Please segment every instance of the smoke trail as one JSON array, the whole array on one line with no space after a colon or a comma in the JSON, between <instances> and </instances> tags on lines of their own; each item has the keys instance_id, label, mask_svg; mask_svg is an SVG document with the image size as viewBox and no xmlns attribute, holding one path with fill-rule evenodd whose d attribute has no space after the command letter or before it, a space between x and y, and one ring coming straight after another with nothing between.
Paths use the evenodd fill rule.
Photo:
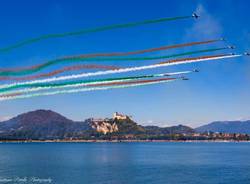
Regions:
<instances>
[{"instance_id":1,"label":"smoke trail","mask_svg":"<svg viewBox=\"0 0 250 184\"><path fill-rule=\"evenodd\" d=\"M133 84L148 83L153 82L168 81L175 80L178 78L162 78L160 79L155 79L147 80L143 80L137 81L139 80L133 81L128 81L116 82L118 81L114 82L113 82L105 84L106 83L100 84L89 84L88 86L94 87L105 86L121 85L128 85Z\"/></svg>"},{"instance_id":2,"label":"smoke trail","mask_svg":"<svg viewBox=\"0 0 250 184\"><path fill-rule=\"evenodd\" d=\"M59 64L57 63L72 62L77 62L86 60L88 58L105 57L110 56L108 57L119 56L125 56L129 55L142 54L144 53L157 51L170 49L175 48L179 48L189 46L204 44L212 43L217 42L222 40L220 39L216 39L218 40L212 40L196 42L193 42L181 44L166 46L155 48L148 49L136 51L128 52L108 53L87 54L83 55L71 56L60 58L43 63L38 65L34 65L29 67L21 68L1 69L0 68L0 72L1 76L8 75L6 76L17 73L16 74L20 73L20 75L23 75L32 73L37 72L52 65ZM183 56L178 54L177 55L169 56L170 57ZM189 53L184 54L182 55L187 55L192 53L187 52ZM197 53L201 52L202 51L198 51Z\"/></svg>"},{"instance_id":3,"label":"smoke trail","mask_svg":"<svg viewBox=\"0 0 250 184\"><path fill-rule=\"evenodd\" d=\"M0 94L6 95L6 94L17 93L24 93L37 91L41 90L52 89L64 88L71 87L79 87L100 84L106 84L116 82L124 82L129 81L142 79L149 78L160 77L177 75L181 75L190 73L195 71L183 71L181 72L167 73L155 74L147 75L135 76L127 77L113 78L89 80L73 81L66 82L60 83L56 83L54 84L48 83L26 84L11 87L3 89L0 89ZM24 88L26 89L11 91L18 88Z\"/></svg>"},{"instance_id":4,"label":"smoke trail","mask_svg":"<svg viewBox=\"0 0 250 184\"><path fill-rule=\"evenodd\" d=\"M51 34L43 35L39 37L34 38L23 41L9 46L8 47L0 48L0 52L7 52L20 47L44 40L55 38L59 38L73 36L81 35L91 33L98 32L115 29L121 28L125 28L137 26L142 25L151 24L169 21L192 18L192 16L177 16L179 17L162 18L158 19L148 20L136 22L129 23L123 24L117 24L106 26L89 29L85 29L73 32L61 33L55 34Z\"/></svg>"},{"instance_id":5,"label":"smoke trail","mask_svg":"<svg viewBox=\"0 0 250 184\"><path fill-rule=\"evenodd\" d=\"M169 80L168 78L166 79L159 79L156 81L141 83L136 83L124 85L110 86L101 87L83 88L76 89L62 90L54 91L50 92L46 92L30 94L14 96L6 97L1 97L0 100L1 101L17 99L28 98L42 96L46 96L59 94L63 94L74 93L90 91L103 90L113 89L124 88L132 87L149 85L163 83L174 81L178 80L179 79L175 79Z\"/></svg>"},{"instance_id":6,"label":"smoke trail","mask_svg":"<svg viewBox=\"0 0 250 184\"><path fill-rule=\"evenodd\" d=\"M66 58L80 58L78 57L85 58L99 57L116 56L126 56L130 55L143 54L145 53L158 51L172 49L186 47L198 45L208 44L210 43L214 43L220 41L222 41L222 39L213 39L215 40L200 41L196 42L192 42L180 44L170 45L159 47L142 50L126 52L122 52L108 53L104 53L90 54L86 54L74 56L63 57Z\"/></svg>"},{"instance_id":7,"label":"smoke trail","mask_svg":"<svg viewBox=\"0 0 250 184\"><path fill-rule=\"evenodd\" d=\"M21 92L19 93L14 93L8 94L0 95L0 98L6 98L18 96L23 94ZM1 100L0 99L0 101L1 101Z\"/></svg>"},{"instance_id":8,"label":"smoke trail","mask_svg":"<svg viewBox=\"0 0 250 184\"><path fill-rule=\"evenodd\" d=\"M46 77L50 77L58 74L63 73L67 71L72 71L84 69L109 69L111 70L120 69L119 67L104 65L74 65L76 66L65 67L61 69L52 71L52 72L40 74L31 76L23 77L18 77L20 78L14 77L0 77L0 80L17 80L15 81L24 80L33 80L39 78Z\"/></svg>"},{"instance_id":9,"label":"smoke trail","mask_svg":"<svg viewBox=\"0 0 250 184\"><path fill-rule=\"evenodd\" d=\"M187 58L175 60L170 60L163 63L161 63L150 65L135 67L124 68L115 70L100 71L89 73L85 73L72 75L55 77L44 79L16 83L0 85L0 89L6 88L10 88L26 84L45 83L49 82L65 80L81 78L86 77L97 76L102 75L115 74L129 72L151 69L168 66L183 64L212 60L216 60L230 58L240 57L243 55L241 55L222 54L224 55L219 55L205 56L193 58Z\"/></svg>"},{"instance_id":10,"label":"smoke trail","mask_svg":"<svg viewBox=\"0 0 250 184\"><path fill-rule=\"evenodd\" d=\"M228 49L228 47L223 47L221 48L209 49L194 51L190 52L186 52L178 54L169 55L152 57L141 57L123 58L117 58L113 57L109 58L89 58L83 59L85 62L86 61L129 61L127 60L134 61L140 61L151 60L166 59L168 58L181 56L197 54L200 53L217 51L221 50ZM25 71L6 71L0 72L0 76L22 75L26 75L30 73L34 73L34 70L27 71L27 70ZM69 62L77 62L82 61L82 60L82 59L72 60Z\"/></svg>"}]
</instances>

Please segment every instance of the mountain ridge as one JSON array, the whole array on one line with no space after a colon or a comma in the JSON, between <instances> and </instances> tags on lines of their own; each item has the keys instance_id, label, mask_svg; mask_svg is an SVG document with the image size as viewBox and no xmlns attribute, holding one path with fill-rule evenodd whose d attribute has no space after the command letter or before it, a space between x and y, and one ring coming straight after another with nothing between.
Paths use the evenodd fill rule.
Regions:
<instances>
[{"instance_id":1,"label":"mountain ridge","mask_svg":"<svg viewBox=\"0 0 250 184\"><path fill-rule=\"evenodd\" d=\"M218 121L198 127L194 129L188 126L183 125L179 125L167 127L149 126L142 126L133 121L130 116L123 115L118 113L114 113L113 118L98 119L90 118L83 121L73 121L58 113L50 110L39 109L34 111L27 112L16 116L6 121L0 122L0 140L32 140L79 139L166 139L170 140L175 139L205 139L224 138L217 134L217 132L228 133L250 134L250 120L246 121ZM235 136L230 136L226 135L228 140L230 138L235 138ZM212 136L210 132L215 132L217 135Z\"/></svg>"},{"instance_id":2,"label":"mountain ridge","mask_svg":"<svg viewBox=\"0 0 250 184\"><path fill-rule=\"evenodd\" d=\"M60 114L50 110L44 110L40 109L38 110L32 111L21 114L9 120L0 123L0 138L11 139L58 139L79 138L100 137L102 138L108 135L119 137L125 137L133 135L157 135L162 134L181 133L190 133L195 131L192 128L182 125L170 127L157 127L154 129L145 126L139 125L130 118L129 116L117 115L117 117L102 119L96 119L90 118L83 121L74 121L69 119L65 117Z\"/></svg>"},{"instance_id":3,"label":"mountain ridge","mask_svg":"<svg viewBox=\"0 0 250 184\"><path fill-rule=\"evenodd\" d=\"M241 133L250 134L250 120L246 120L244 121L215 121L199 127L198 127L194 129L198 132L206 132L210 131L213 132L230 133Z\"/></svg>"}]
</instances>

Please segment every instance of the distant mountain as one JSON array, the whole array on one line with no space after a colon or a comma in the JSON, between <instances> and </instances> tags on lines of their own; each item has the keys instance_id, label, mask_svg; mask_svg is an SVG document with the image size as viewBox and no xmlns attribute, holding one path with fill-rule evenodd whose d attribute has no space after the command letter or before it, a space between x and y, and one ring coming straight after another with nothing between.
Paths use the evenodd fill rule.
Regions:
<instances>
[{"instance_id":1,"label":"distant mountain","mask_svg":"<svg viewBox=\"0 0 250 184\"><path fill-rule=\"evenodd\" d=\"M187 126L181 125L177 125L179 126L164 127L164 128L156 126L146 126L144 127L147 133L152 134L187 134L196 132L191 128Z\"/></svg>"},{"instance_id":2,"label":"distant mountain","mask_svg":"<svg viewBox=\"0 0 250 184\"><path fill-rule=\"evenodd\" d=\"M67 137L67 136L81 131L92 130L91 126L87 123L83 122L75 122L66 118L59 114L49 110L38 110L26 113L25 113L18 116L9 120L0 123L0 136L5 138L18 139L61 139Z\"/></svg>"},{"instance_id":3,"label":"distant mountain","mask_svg":"<svg viewBox=\"0 0 250 184\"><path fill-rule=\"evenodd\" d=\"M213 122L203 126L201 126L195 129L198 132L205 132L210 131L214 132L229 133L235 133L250 134L250 120L246 121L219 121Z\"/></svg>"},{"instance_id":4,"label":"distant mountain","mask_svg":"<svg viewBox=\"0 0 250 184\"><path fill-rule=\"evenodd\" d=\"M91 118L81 122L72 121L61 115L55 112L48 110L37 110L31 112L25 113L17 116L7 121L0 122L0 139L5 140L18 140L25 140L30 139L35 140L58 139L106 139L119 138L121 139L129 137L131 138L142 137L147 138L151 136L159 135L182 134L186 133L186 134L195 132L192 128L185 126L181 125L177 126L163 128L155 126L142 126L133 121L130 117L126 116L118 115L112 118L100 119L95 119Z\"/></svg>"}]
</instances>

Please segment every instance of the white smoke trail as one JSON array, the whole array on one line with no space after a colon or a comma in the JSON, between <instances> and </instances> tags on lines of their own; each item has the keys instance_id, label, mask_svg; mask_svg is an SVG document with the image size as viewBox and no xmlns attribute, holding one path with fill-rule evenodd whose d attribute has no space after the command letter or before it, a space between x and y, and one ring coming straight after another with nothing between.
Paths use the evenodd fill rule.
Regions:
<instances>
[{"instance_id":1,"label":"white smoke trail","mask_svg":"<svg viewBox=\"0 0 250 184\"><path fill-rule=\"evenodd\" d=\"M67 84L60 86L55 86L48 84L48 86L38 87L34 87L26 88L18 90L13 90L2 92L0 92L0 98L2 94L3 95L6 95L16 93L25 93L38 91L43 90L55 89L66 88L81 87L96 84L107 84L115 82L120 82L131 81L146 78L160 77L177 75L188 74L193 72L195 71L184 71L180 72L168 73L154 74L150 75L146 75L147 77L140 76L142 77L137 79L133 78L122 79L112 80L97 81L89 82L83 81L76 84ZM141 77L139 76L132 76L135 77Z\"/></svg>"},{"instance_id":2,"label":"white smoke trail","mask_svg":"<svg viewBox=\"0 0 250 184\"><path fill-rule=\"evenodd\" d=\"M174 81L179 80L181 79L172 79L174 80L169 80L157 81L142 83L136 84L120 85L114 86L100 87L84 88L76 89L60 90L49 92L45 92L37 93L22 95L15 96L5 97L0 98L0 101L12 100L17 99L29 98L41 96L45 96L61 94L76 93L81 92L92 91L101 90L105 90L121 88L126 88L139 86L143 86L155 84L171 82Z\"/></svg>"},{"instance_id":3,"label":"white smoke trail","mask_svg":"<svg viewBox=\"0 0 250 184\"><path fill-rule=\"evenodd\" d=\"M30 81L24 82L15 83L9 84L5 84L0 86L0 89L8 87L10 87L18 85L28 84L43 83L57 81L73 79L81 78L86 77L97 76L101 75L114 74L128 72L137 71L142 70L151 69L168 66L183 64L198 62L212 60L216 60L229 58L233 58L243 56L241 55L227 55L223 56L217 56L210 58L195 58L191 60L185 60L176 62L164 63L150 65L135 67L125 68L114 70L100 71L88 73L76 74L72 75L55 77L44 79Z\"/></svg>"}]
</instances>

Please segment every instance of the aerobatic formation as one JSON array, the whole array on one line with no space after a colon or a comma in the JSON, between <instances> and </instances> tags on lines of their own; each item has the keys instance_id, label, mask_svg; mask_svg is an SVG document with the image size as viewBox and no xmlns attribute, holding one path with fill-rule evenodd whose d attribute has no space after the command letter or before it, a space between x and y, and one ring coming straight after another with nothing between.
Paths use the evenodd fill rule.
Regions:
<instances>
[{"instance_id":1,"label":"aerobatic formation","mask_svg":"<svg viewBox=\"0 0 250 184\"><path fill-rule=\"evenodd\" d=\"M189 80L184 75L199 71L197 69L184 71L180 71L169 73L156 73L144 75L134 74L135 72L158 68L164 68L168 66L208 61L212 61L226 59L241 57L245 55L249 55L249 53L241 54L235 54L225 52L235 47L231 46L210 46L219 42L224 42L224 39L214 39L210 40L202 40L185 43L174 44L140 50L125 52L97 53L66 56L43 62L37 65L11 68L0 68L0 101L51 95L73 93L124 88L157 84L177 81L180 80ZM48 39L69 37L76 36L115 29L128 28L143 25L149 25L171 21L175 21L192 18L196 19L200 17L194 13L189 16L182 16L150 20L121 24L110 25L101 27L80 30L72 32L43 35L38 37L25 40L6 47L0 48L0 53L8 53L21 47ZM172 52L180 48L192 48L192 46L199 46L204 45L212 48L198 49L186 52L181 52L177 51L173 54ZM156 56L147 56L150 54L156 54L160 51L166 51L172 49L171 54ZM104 77L108 75L122 74L123 73L127 76L114 77ZM115 64L110 65L103 64L110 61ZM205 53L211 53L215 51L215 54L203 55ZM124 64L129 63L130 67L125 67ZM87 72L84 70L95 70ZM224 51L224 53L216 53ZM122 68L119 64L123 64ZM94 77L99 76L99 78Z\"/></svg>"}]
</instances>

